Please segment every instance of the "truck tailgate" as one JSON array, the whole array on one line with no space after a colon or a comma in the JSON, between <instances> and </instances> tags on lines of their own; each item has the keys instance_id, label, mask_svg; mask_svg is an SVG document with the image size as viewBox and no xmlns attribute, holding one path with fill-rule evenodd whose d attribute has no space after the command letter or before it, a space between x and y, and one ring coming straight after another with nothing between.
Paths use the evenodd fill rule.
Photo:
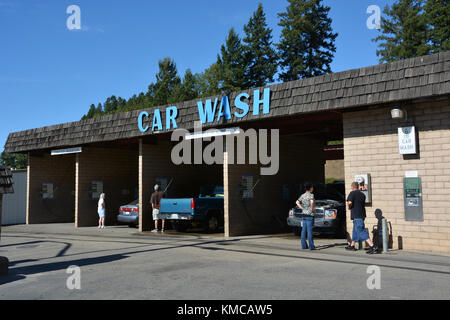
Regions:
<instances>
[{"instance_id":1,"label":"truck tailgate","mask_svg":"<svg viewBox=\"0 0 450 320\"><path fill-rule=\"evenodd\" d=\"M166 219L177 219L188 218L188 216L193 215L194 211L192 207L193 198L165 199L163 198L161 201L161 205L160 212L161 218Z\"/></svg>"}]
</instances>

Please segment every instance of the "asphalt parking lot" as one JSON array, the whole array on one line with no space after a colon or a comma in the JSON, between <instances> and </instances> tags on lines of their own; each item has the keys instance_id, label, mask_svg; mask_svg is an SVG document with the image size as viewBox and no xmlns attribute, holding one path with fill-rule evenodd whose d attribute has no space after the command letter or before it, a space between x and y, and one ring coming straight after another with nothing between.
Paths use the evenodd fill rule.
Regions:
<instances>
[{"instance_id":1,"label":"asphalt parking lot","mask_svg":"<svg viewBox=\"0 0 450 320\"><path fill-rule=\"evenodd\" d=\"M217 299L448 299L450 290L450 257L403 251L392 251L387 254L368 255L363 251L349 252L342 249L346 244L344 239L316 238L317 251L300 250L300 239L290 234L264 235L224 238L222 234L209 235L193 232L182 235L170 230L163 233L138 233L136 229L125 226L109 227L105 229L89 228L74 229L73 224L38 225L2 227L0 254L10 260L9 276L0 277L0 299ZM66 269L71 266L79 266L81 289L69 289L67 283L70 276ZM367 283L372 274L369 270L370 265L379 268L380 288L369 288Z\"/></svg>"}]
</instances>

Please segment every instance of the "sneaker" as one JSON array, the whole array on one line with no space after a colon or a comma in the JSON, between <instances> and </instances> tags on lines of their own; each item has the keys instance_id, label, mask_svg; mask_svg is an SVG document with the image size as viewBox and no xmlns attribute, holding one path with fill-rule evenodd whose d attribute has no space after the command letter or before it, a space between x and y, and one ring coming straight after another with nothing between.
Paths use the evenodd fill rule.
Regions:
<instances>
[{"instance_id":1,"label":"sneaker","mask_svg":"<svg viewBox=\"0 0 450 320\"><path fill-rule=\"evenodd\" d=\"M164 232L164 229L161 229L161 232Z\"/></svg>"},{"instance_id":2,"label":"sneaker","mask_svg":"<svg viewBox=\"0 0 450 320\"><path fill-rule=\"evenodd\" d=\"M351 251L355 251L355 249L356 251L355 246L353 246L349 245L345 247L346 250Z\"/></svg>"},{"instance_id":3,"label":"sneaker","mask_svg":"<svg viewBox=\"0 0 450 320\"><path fill-rule=\"evenodd\" d=\"M153 229L153 230L150 231L154 233L158 232L158 230L157 229Z\"/></svg>"},{"instance_id":4,"label":"sneaker","mask_svg":"<svg viewBox=\"0 0 450 320\"><path fill-rule=\"evenodd\" d=\"M378 248L377 250L376 246L371 246L373 247L370 247L368 251L365 252L368 254L373 254L378 252Z\"/></svg>"},{"instance_id":5,"label":"sneaker","mask_svg":"<svg viewBox=\"0 0 450 320\"><path fill-rule=\"evenodd\" d=\"M99 230L101 227L102 226L98 226Z\"/></svg>"}]
</instances>

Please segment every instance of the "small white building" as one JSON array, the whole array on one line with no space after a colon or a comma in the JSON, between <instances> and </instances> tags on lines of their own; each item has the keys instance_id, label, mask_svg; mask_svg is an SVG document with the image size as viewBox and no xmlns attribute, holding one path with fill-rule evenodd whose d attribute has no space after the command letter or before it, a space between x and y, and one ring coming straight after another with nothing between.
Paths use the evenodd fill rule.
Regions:
<instances>
[{"instance_id":1,"label":"small white building","mask_svg":"<svg viewBox=\"0 0 450 320\"><path fill-rule=\"evenodd\" d=\"M14 193L8 194L3 194L2 209L2 217L1 221L2 225L26 224L26 192L27 170L16 170L12 171L13 175L14 187Z\"/></svg>"}]
</instances>

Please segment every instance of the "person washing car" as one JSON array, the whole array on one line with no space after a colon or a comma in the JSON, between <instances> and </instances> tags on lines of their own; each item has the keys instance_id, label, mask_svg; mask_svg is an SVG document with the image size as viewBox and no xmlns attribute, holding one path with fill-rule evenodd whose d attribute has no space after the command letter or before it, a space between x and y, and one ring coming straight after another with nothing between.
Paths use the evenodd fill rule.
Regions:
<instances>
[{"instance_id":1,"label":"person washing car","mask_svg":"<svg viewBox=\"0 0 450 320\"><path fill-rule=\"evenodd\" d=\"M353 227L352 242L344 249L354 251L355 249L355 243L359 241L365 241L370 245L370 249L365 253L372 254L377 252L377 248L373 243L367 231L366 232L364 221L366 217L365 203L366 197L360 189L358 182L353 182L351 186L352 191L350 193L347 199L348 208L351 212L351 220L353 220Z\"/></svg>"},{"instance_id":2,"label":"person washing car","mask_svg":"<svg viewBox=\"0 0 450 320\"><path fill-rule=\"evenodd\" d=\"M159 190L159 185L155 184L154 189L155 190L151 196L151 200L150 200L152 207L152 211L153 219L155 223L155 228L151 231L153 232L157 232L158 230L158 224L161 202L162 197L163 199L164 193L164 192ZM162 227L161 232L164 232L165 225L165 221L166 220L162 219Z\"/></svg>"}]
</instances>

